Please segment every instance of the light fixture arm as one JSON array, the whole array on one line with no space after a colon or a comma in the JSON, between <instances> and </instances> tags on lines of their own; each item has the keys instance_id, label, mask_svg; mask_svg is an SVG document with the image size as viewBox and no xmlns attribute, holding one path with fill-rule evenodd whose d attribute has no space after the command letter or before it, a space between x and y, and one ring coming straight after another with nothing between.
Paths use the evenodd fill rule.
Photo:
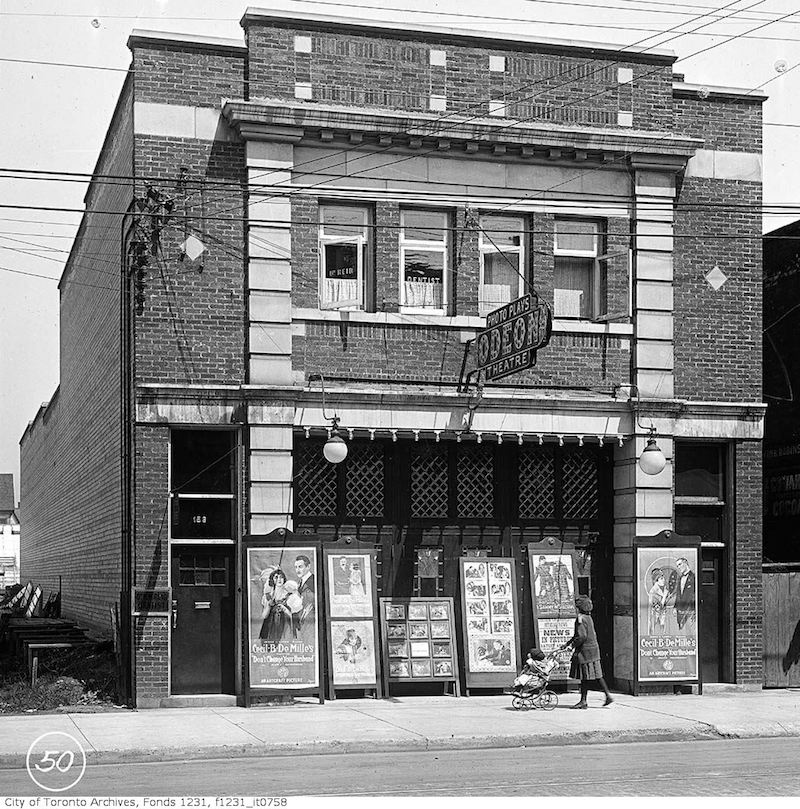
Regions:
<instances>
[{"instance_id":1,"label":"light fixture arm","mask_svg":"<svg viewBox=\"0 0 800 809\"><path fill-rule=\"evenodd\" d=\"M322 411L323 419L330 421L329 436L323 448L323 454L326 460L333 464L341 463L347 457L348 451L347 445L339 432L339 417L335 410L332 415L327 415L326 400L323 375L321 373L309 375L309 382L319 380L321 384L322 400ZM352 430L350 433L352 438Z\"/></svg>"},{"instance_id":2,"label":"light fixture arm","mask_svg":"<svg viewBox=\"0 0 800 809\"><path fill-rule=\"evenodd\" d=\"M309 383L315 381L320 381L322 398L322 414L324 419L331 421L332 430L336 430L338 428L339 418L334 409L333 416L326 414L326 395L325 391L324 378L321 373L310 374L308 378Z\"/></svg>"},{"instance_id":3,"label":"light fixture arm","mask_svg":"<svg viewBox=\"0 0 800 809\"><path fill-rule=\"evenodd\" d=\"M615 398L622 388L629 388L631 393L635 393L636 400L636 404L632 409L636 425L643 430L647 430L651 436L655 435L657 430L651 418L650 425L643 425L640 420L639 415L641 407L640 394L638 386L632 383L626 384L619 383L614 385L613 390Z\"/></svg>"},{"instance_id":4,"label":"light fixture arm","mask_svg":"<svg viewBox=\"0 0 800 809\"><path fill-rule=\"evenodd\" d=\"M666 459L662 450L657 446L657 430L651 418L650 426L642 425L639 416L641 403L639 389L634 383L629 385L614 385L614 396L623 387L628 387L632 394L635 390L636 406L632 406L635 423L640 429L648 431L645 448L638 462L639 467L646 475L659 475L666 466Z\"/></svg>"}]
</instances>

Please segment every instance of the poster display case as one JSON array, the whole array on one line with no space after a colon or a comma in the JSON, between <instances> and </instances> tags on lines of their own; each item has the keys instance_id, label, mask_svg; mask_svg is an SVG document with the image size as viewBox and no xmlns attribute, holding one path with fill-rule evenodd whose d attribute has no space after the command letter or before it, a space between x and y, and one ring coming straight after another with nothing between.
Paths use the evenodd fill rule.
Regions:
<instances>
[{"instance_id":1,"label":"poster display case","mask_svg":"<svg viewBox=\"0 0 800 809\"><path fill-rule=\"evenodd\" d=\"M519 626L515 559L469 556L459 558L466 690L468 696L470 688L496 688L510 685L519 670Z\"/></svg>"},{"instance_id":2,"label":"poster display case","mask_svg":"<svg viewBox=\"0 0 800 809\"><path fill-rule=\"evenodd\" d=\"M698 576L701 538L682 536L666 530L653 537L637 537L634 546L634 636L636 640L634 694L639 693L640 686L649 683L700 683L698 631Z\"/></svg>"},{"instance_id":3,"label":"poster display case","mask_svg":"<svg viewBox=\"0 0 800 809\"><path fill-rule=\"evenodd\" d=\"M574 547L562 545L557 550L530 543L528 549L534 626L538 647L546 654L556 650L573 636L576 613L575 600L577 593ZM567 680L569 676L569 656L565 654L551 675L551 680Z\"/></svg>"},{"instance_id":4,"label":"poster display case","mask_svg":"<svg viewBox=\"0 0 800 809\"><path fill-rule=\"evenodd\" d=\"M315 694L324 702L321 673L323 654L320 554L319 544L308 537L298 537L286 529L277 529L265 537L249 536L243 539L244 622L246 627L247 651L245 670L245 705L249 706L253 695L296 694Z\"/></svg>"},{"instance_id":5,"label":"poster display case","mask_svg":"<svg viewBox=\"0 0 800 809\"><path fill-rule=\"evenodd\" d=\"M452 685L455 696L460 696L458 661L453 604L453 598L408 598L404 599L380 598L381 633L383 642L384 691L388 696L390 683L417 682L441 682L447 685Z\"/></svg>"},{"instance_id":6,"label":"poster display case","mask_svg":"<svg viewBox=\"0 0 800 809\"><path fill-rule=\"evenodd\" d=\"M377 696L381 697L381 689L377 601L376 554L375 549L357 549L325 548L323 552L327 611L328 695L334 699L336 690L375 690Z\"/></svg>"}]
</instances>

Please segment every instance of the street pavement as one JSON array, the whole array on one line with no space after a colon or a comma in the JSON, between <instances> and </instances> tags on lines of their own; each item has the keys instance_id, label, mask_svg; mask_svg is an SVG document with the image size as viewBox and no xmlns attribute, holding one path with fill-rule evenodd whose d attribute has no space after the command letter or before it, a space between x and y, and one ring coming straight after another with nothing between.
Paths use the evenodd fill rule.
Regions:
<instances>
[{"instance_id":1,"label":"street pavement","mask_svg":"<svg viewBox=\"0 0 800 809\"><path fill-rule=\"evenodd\" d=\"M83 745L89 763L184 760L240 757L525 747L643 741L735 739L800 736L800 688L697 695L632 696L616 694L614 706L601 708L602 694L590 693L590 710L570 710L578 695L562 693L559 707L549 713L541 710L515 711L508 696L436 697L406 697L386 699L342 699L320 705L312 700L298 699L294 705L259 707L177 708L119 712L0 716L0 768L24 768L28 748L40 735L55 731L69 733Z\"/></svg>"}]
</instances>

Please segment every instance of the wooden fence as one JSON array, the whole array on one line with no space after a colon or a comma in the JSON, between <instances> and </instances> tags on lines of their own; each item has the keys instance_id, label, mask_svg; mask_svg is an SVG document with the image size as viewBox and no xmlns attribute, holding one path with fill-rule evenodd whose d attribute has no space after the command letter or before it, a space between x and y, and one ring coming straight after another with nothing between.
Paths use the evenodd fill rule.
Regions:
<instances>
[{"instance_id":1,"label":"wooden fence","mask_svg":"<svg viewBox=\"0 0 800 809\"><path fill-rule=\"evenodd\" d=\"M765 687L781 687L800 686L800 571L763 573L764 618L763 622L764 662Z\"/></svg>"}]
</instances>

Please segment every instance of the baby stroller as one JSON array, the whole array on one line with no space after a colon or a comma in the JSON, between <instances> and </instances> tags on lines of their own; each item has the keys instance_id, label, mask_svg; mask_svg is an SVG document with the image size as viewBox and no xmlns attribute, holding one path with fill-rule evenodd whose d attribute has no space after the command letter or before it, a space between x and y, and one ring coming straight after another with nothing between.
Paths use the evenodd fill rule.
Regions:
<instances>
[{"instance_id":1,"label":"baby stroller","mask_svg":"<svg viewBox=\"0 0 800 809\"><path fill-rule=\"evenodd\" d=\"M558 695L547 688L550 676L560 663L558 656L562 650L555 650L546 655L537 650L531 651L537 651L541 658L534 657L534 667L527 663L514 681L512 691L512 706L518 710L522 709L539 708L546 710L554 710L558 704Z\"/></svg>"}]
</instances>

